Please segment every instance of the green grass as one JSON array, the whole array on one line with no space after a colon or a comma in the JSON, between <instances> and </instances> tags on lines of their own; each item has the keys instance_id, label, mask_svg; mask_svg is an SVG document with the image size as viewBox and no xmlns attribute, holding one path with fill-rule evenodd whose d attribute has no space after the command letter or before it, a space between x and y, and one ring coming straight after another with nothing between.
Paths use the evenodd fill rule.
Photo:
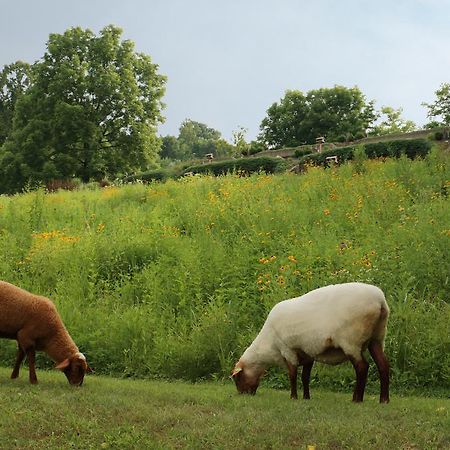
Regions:
<instances>
[{"instance_id":1,"label":"green grass","mask_svg":"<svg viewBox=\"0 0 450 450\"><path fill-rule=\"evenodd\" d=\"M212 382L195 384L177 382L122 380L100 376L88 376L82 388L71 388L61 374L42 371L38 373L40 385L30 386L24 372L18 380L8 380L10 370L0 369L0 449L30 449L67 448L88 449L110 448L125 449L179 448L250 449L262 448L285 449L294 448L306 449L307 445L315 445L317 449L440 449L450 448L450 400L393 395L389 405L380 405L376 395L367 395L363 404L352 404L351 393L332 393L314 388L311 401L291 401L288 392L262 388L254 397L238 395L232 383L221 384Z\"/></svg>"}]
</instances>

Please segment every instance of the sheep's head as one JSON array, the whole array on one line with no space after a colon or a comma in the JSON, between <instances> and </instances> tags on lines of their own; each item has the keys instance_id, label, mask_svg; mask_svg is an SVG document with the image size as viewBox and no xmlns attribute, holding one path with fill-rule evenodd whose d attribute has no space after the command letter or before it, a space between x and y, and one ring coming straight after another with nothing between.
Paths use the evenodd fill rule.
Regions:
<instances>
[{"instance_id":1,"label":"sheep's head","mask_svg":"<svg viewBox=\"0 0 450 450\"><path fill-rule=\"evenodd\" d=\"M92 372L92 371L88 364L87 364L85 356L81 353L77 353L71 357L66 359L57 365L55 368L63 371L71 385L82 386L85 374Z\"/></svg>"},{"instance_id":2,"label":"sheep's head","mask_svg":"<svg viewBox=\"0 0 450 450\"><path fill-rule=\"evenodd\" d=\"M249 394L254 395L256 392L259 385L260 380L264 372L264 369L255 367L249 367L239 361L236 365L232 372L231 377L234 379L238 392L242 394Z\"/></svg>"}]
</instances>

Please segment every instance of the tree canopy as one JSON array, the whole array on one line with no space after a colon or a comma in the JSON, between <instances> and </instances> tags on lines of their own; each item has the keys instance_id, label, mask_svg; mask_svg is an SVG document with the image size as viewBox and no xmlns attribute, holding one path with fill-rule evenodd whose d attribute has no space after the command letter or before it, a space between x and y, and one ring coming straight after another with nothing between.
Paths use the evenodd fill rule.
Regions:
<instances>
[{"instance_id":1,"label":"tree canopy","mask_svg":"<svg viewBox=\"0 0 450 450\"><path fill-rule=\"evenodd\" d=\"M10 65L6 65L0 73L0 145L3 144L10 133L12 128L12 123L16 104L21 95L26 91L30 83L30 65L22 61L18 61Z\"/></svg>"},{"instance_id":2,"label":"tree canopy","mask_svg":"<svg viewBox=\"0 0 450 450\"><path fill-rule=\"evenodd\" d=\"M206 124L189 119L185 119L180 127L178 137L172 136L163 136L160 157L165 158L183 160L197 158L201 158L210 153L217 157L231 154L232 150L232 146L222 138L221 133L213 128L207 126Z\"/></svg>"},{"instance_id":3,"label":"tree canopy","mask_svg":"<svg viewBox=\"0 0 450 450\"><path fill-rule=\"evenodd\" d=\"M368 102L358 87L349 88L337 85L332 88L324 88L312 90L305 94L298 90L288 90L279 103L273 103L267 111L267 115L263 120L260 127L261 131L258 139L270 148L275 148L295 146L305 143L314 143L317 136L324 136L329 140L338 140L342 136L350 136L365 135L371 124L375 119L374 104L373 100Z\"/></svg>"},{"instance_id":4,"label":"tree canopy","mask_svg":"<svg viewBox=\"0 0 450 450\"><path fill-rule=\"evenodd\" d=\"M147 54L135 53L133 41L121 40L121 29L111 25L101 30L97 37L91 30L84 30L78 27L67 30L64 34L51 34L44 57L31 67L31 84L15 103L13 127L0 153L0 171L6 183L6 192L18 189L28 182L34 183L57 178L79 177L84 181L105 176L115 176L121 173L144 168L156 158L160 143L156 135L157 125L164 120L160 112L164 106L161 100L165 89L165 77L158 73L158 67Z\"/></svg>"},{"instance_id":5,"label":"tree canopy","mask_svg":"<svg viewBox=\"0 0 450 450\"><path fill-rule=\"evenodd\" d=\"M433 119L433 125L438 126L450 126L450 83L442 83L435 93L436 97L435 101L431 104L424 103L422 104L428 108L428 117Z\"/></svg>"}]
</instances>

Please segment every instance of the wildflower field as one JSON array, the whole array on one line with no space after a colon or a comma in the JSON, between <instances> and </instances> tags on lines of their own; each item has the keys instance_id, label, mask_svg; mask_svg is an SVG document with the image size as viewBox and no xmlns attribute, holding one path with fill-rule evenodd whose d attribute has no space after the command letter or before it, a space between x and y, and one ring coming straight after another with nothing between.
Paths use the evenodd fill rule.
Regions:
<instances>
[{"instance_id":1,"label":"wildflower field","mask_svg":"<svg viewBox=\"0 0 450 450\"><path fill-rule=\"evenodd\" d=\"M385 291L391 312L385 349L392 365L393 384L399 388L440 388L450 385L450 309L449 300L450 250L449 167L448 154L434 151L423 160L371 160L328 169L312 168L302 175L291 174L211 177L206 175L147 185L138 184L47 194L41 190L10 197L0 197L0 278L51 298L56 303L67 327L97 373L126 376L195 380L227 377L235 360L256 335L273 304L327 284L355 281L374 283ZM311 386L318 382L323 386L348 388L354 377L350 364L336 368L314 367ZM10 366L14 361L15 343L2 340L0 344L0 366ZM288 382L280 370L271 370L265 384L278 387ZM47 358L39 356L40 367L51 366ZM373 363L369 377L376 378Z\"/></svg>"}]
</instances>

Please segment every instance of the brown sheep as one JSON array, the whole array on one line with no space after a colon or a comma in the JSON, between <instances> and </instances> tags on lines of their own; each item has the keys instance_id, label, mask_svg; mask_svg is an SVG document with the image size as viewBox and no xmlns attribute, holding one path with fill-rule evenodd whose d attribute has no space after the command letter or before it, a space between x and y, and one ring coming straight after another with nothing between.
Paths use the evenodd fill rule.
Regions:
<instances>
[{"instance_id":1,"label":"brown sheep","mask_svg":"<svg viewBox=\"0 0 450 450\"><path fill-rule=\"evenodd\" d=\"M91 372L85 357L79 350L66 329L60 317L54 304L48 299L31 293L4 281L0 281L0 338L15 339L18 343L18 350L16 362L11 377L13 379L18 377L21 364L26 354L29 365L29 379L31 384L37 384L37 379L35 369L35 351L44 351L58 364L54 367L63 371L71 385L81 386L83 382L85 373Z\"/></svg>"}]
</instances>

